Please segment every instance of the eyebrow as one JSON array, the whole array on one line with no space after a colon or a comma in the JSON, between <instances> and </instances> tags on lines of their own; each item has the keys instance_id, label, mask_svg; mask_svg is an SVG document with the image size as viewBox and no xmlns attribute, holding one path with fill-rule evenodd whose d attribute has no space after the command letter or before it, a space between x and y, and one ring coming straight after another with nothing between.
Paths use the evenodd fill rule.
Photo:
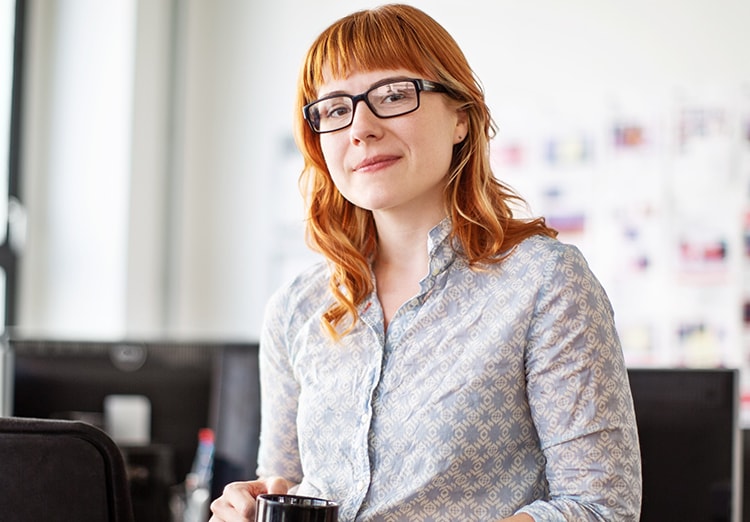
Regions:
<instances>
[{"instance_id":1,"label":"eyebrow","mask_svg":"<svg viewBox=\"0 0 750 522\"><path fill-rule=\"evenodd\" d=\"M400 76L390 77L384 78L373 83L368 87L363 91L366 92L375 87L385 84L397 81L409 80L411 79L409 76L401 75ZM348 92L341 90L337 90L324 93L320 93L317 99L323 99L336 96L352 96Z\"/></svg>"}]
</instances>

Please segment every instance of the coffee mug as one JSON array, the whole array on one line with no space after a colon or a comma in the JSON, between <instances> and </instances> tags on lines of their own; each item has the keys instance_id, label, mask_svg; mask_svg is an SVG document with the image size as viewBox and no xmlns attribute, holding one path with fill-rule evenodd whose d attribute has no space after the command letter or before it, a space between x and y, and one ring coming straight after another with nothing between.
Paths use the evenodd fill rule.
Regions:
<instances>
[{"instance_id":1,"label":"coffee mug","mask_svg":"<svg viewBox=\"0 0 750 522\"><path fill-rule=\"evenodd\" d=\"M256 498L256 522L338 522L338 504L329 500L318 498L293 495L263 494Z\"/></svg>"}]
</instances>

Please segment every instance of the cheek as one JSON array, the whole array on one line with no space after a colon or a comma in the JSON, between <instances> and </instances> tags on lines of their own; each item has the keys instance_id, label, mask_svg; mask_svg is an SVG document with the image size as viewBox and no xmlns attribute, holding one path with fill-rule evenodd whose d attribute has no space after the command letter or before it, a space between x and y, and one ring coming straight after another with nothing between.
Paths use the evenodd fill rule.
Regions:
<instances>
[{"instance_id":1,"label":"cheek","mask_svg":"<svg viewBox=\"0 0 750 522\"><path fill-rule=\"evenodd\" d=\"M325 163L332 175L336 172L342 169L343 161L344 148L339 144L339 140L333 139L333 137L328 135L322 135L320 141L321 149Z\"/></svg>"},{"instance_id":2,"label":"cheek","mask_svg":"<svg viewBox=\"0 0 750 522\"><path fill-rule=\"evenodd\" d=\"M340 192L344 179L344 160L345 148L335 139L331 139L331 136L321 136L321 149L326 166L333 183Z\"/></svg>"},{"instance_id":3,"label":"cheek","mask_svg":"<svg viewBox=\"0 0 750 522\"><path fill-rule=\"evenodd\" d=\"M422 160L427 162L430 169L448 174L453 157L454 146L453 139L453 132L450 126L442 125L437 123L431 128L433 132L424 132L420 140L419 149L422 155Z\"/></svg>"}]
</instances>

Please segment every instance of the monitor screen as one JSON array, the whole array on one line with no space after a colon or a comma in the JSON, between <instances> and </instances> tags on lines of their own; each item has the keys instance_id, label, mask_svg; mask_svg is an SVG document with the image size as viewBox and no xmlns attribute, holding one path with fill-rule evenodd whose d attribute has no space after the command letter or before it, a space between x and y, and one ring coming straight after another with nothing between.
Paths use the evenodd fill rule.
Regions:
<instances>
[{"instance_id":1,"label":"monitor screen","mask_svg":"<svg viewBox=\"0 0 750 522\"><path fill-rule=\"evenodd\" d=\"M223 348L218 367L218 377L215 382L213 394L215 407L213 411L213 423L216 434L216 449L212 487L212 498L220 495L225 485L231 482L256 479L257 455L260 433L260 393L257 342L240 345L228 345Z\"/></svg>"},{"instance_id":2,"label":"monitor screen","mask_svg":"<svg viewBox=\"0 0 750 522\"><path fill-rule=\"evenodd\" d=\"M643 499L641 520L645 522L667 520L690 520L739 522L740 503L741 441L738 417L739 408L738 371L726 369L629 369L629 375L638 426L643 468Z\"/></svg>"}]
</instances>

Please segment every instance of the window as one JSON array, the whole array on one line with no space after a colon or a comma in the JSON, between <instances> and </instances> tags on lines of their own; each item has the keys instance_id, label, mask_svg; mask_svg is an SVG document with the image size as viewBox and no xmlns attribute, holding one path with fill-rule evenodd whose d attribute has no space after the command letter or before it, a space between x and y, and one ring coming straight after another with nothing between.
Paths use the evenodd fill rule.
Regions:
<instances>
[{"instance_id":1,"label":"window","mask_svg":"<svg viewBox=\"0 0 750 522\"><path fill-rule=\"evenodd\" d=\"M19 117L20 106L23 28L25 0L0 0L0 123L0 202L0 318L2 322L0 329L15 322L15 292L17 255L16 249L24 223L23 212L18 199L18 183L20 122Z\"/></svg>"}]
</instances>

